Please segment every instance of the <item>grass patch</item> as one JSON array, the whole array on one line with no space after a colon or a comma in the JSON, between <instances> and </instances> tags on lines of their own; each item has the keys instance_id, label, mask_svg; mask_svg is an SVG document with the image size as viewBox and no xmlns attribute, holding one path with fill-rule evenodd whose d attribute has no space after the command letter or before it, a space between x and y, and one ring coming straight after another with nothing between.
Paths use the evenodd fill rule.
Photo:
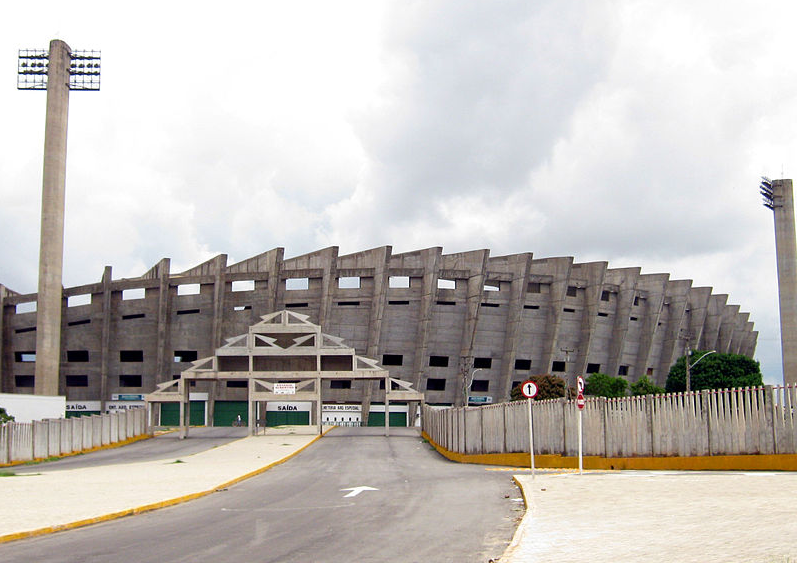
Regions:
<instances>
[{"instance_id":1,"label":"grass patch","mask_svg":"<svg viewBox=\"0 0 797 563\"><path fill-rule=\"evenodd\" d=\"M182 460L178 459L172 462L170 463L172 464L179 464L186 463Z\"/></svg>"},{"instance_id":2,"label":"grass patch","mask_svg":"<svg viewBox=\"0 0 797 563\"><path fill-rule=\"evenodd\" d=\"M22 465L34 465L49 462L56 461L63 458L59 457L61 456L51 456L49 457L37 460L27 461ZM77 455L83 455L81 454L74 454Z\"/></svg>"},{"instance_id":3,"label":"grass patch","mask_svg":"<svg viewBox=\"0 0 797 563\"><path fill-rule=\"evenodd\" d=\"M16 476L16 473L12 471L5 470L1 470L3 471L0 471L0 477L7 477Z\"/></svg>"}]
</instances>

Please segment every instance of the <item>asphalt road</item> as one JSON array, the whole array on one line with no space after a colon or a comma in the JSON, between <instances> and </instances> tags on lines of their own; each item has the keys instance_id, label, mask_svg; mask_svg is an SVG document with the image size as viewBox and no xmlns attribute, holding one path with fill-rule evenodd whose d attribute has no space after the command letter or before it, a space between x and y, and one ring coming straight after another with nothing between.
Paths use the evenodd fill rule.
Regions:
<instances>
[{"instance_id":1,"label":"asphalt road","mask_svg":"<svg viewBox=\"0 0 797 563\"><path fill-rule=\"evenodd\" d=\"M246 437L249 429L241 427L202 427L200 428L191 428L186 439L180 440L177 432L171 432L149 439L143 440L121 447L102 450L85 454L66 457L58 460L29 465L18 465L13 468L14 473L36 473L45 469L49 471L67 469L74 469L104 465L149 461L174 457L186 456L222 445L226 443Z\"/></svg>"},{"instance_id":2,"label":"asphalt road","mask_svg":"<svg viewBox=\"0 0 797 563\"><path fill-rule=\"evenodd\" d=\"M178 506L76 530L0 545L0 561L72 562L136 561L142 563L223 561L294 562L484 562L501 555L511 539L523 507L510 473L488 471L482 466L454 464L441 457L412 429L391 429L391 438L378 435L383 429L336 429L299 455L257 477L241 482L230 489ZM372 487L353 496L350 488Z\"/></svg>"}]
</instances>

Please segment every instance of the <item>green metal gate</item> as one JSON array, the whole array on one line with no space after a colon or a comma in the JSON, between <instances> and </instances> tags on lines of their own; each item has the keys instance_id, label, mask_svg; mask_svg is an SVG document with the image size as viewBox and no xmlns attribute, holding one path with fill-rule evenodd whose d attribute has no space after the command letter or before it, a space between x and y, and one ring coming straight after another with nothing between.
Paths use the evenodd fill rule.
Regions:
<instances>
[{"instance_id":1,"label":"green metal gate","mask_svg":"<svg viewBox=\"0 0 797 563\"><path fill-rule=\"evenodd\" d=\"M168 403L161 403L161 426L179 426L179 411L180 403L172 402ZM189 409L190 415L190 425L195 426L201 426L206 424L205 417L205 401L190 401L190 405Z\"/></svg>"},{"instance_id":2,"label":"green metal gate","mask_svg":"<svg viewBox=\"0 0 797 563\"><path fill-rule=\"evenodd\" d=\"M403 412L390 412L389 421L389 425L392 427L407 427L407 413ZM385 423L385 416L384 412L375 412L371 411L369 415L368 424L369 427L374 426L380 426L384 427Z\"/></svg>"},{"instance_id":3,"label":"green metal gate","mask_svg":"<svg viewBox=\"0 0 797 563\"><path fill-rule=\"evenodd\" d=\"M266 426L297 425L310 425L310 411L267 411L266 416Z\"/></svg>"},{"instance_id":4,"label":"green metal gate","mask_svg":"<svg viewBox=\"0 0 797 563\"><path fill-rule=\"evenodd\" d=\"M243 425L248 425L248 405L247 401L215 401L214 409L213 422L213 426L232 426L234 422L240 414Z\"/></svg>"}]
</instances>

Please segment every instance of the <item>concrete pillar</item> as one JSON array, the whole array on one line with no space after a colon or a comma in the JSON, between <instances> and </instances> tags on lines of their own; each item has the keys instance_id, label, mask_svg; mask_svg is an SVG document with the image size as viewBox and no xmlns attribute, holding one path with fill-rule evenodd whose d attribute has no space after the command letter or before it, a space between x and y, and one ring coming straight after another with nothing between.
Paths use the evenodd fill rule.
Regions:
<instances>
[{"instance_id":1,"label":"concrete pillar","mask_svg":"<svg viewBox=\"0 0 797 563\"><path fill-rule=\"evenodd\" d=\"M60 343L62 303L62 280L67 132L69 89L69 69L71 61L71 49L64 41L54 40L50 42L48 77L43 179L38 295L37 300L37 323L35 381L35 395L57 395L59 384Z\"/></svg>"},{"instance_id":2,"label":"concrete pillar","mask_svg":"<svg viewBox=\"0 0 797 563\"><path fill-rule=\"evenodd\" d=\"M382 331L383 320L389 292L389 268L392 246L384 246L367 252L368 259L373 265L374 270L373 283L373 294L369 316L368 333L366 356L370 358L378 358ZM365 380L363 384L363 392L361 416L362 425L367 425L370 409L370 404L378 381L373 380Z\"/></svg>"},{"instance_id":3,"label":"concrete pillar","mask_svg":"<svg viewBox=\"0 0 797 563\"><path fill-rule=\"evenodd\" d=\"M777 268L778 276L782 355L784 383L789 384L797 383L797 243L795 239L795 224L793 184L791 179L772 180L774 207L773 212L774 218Z\"/></svg>"},{"instance_id":4,"label":"concrete pillar","mask_svg":"<svg viewBox=\"0 0 797 563\"><path fill-rule=\"evenodd\" d=\"M105 412L105 402L110 398L108 392L108 385L110 358L110 347L112 308L112 268L106 265L102 278L102 317L101 340L100 390L101 412Z\"/></svg>"}]
</instances>

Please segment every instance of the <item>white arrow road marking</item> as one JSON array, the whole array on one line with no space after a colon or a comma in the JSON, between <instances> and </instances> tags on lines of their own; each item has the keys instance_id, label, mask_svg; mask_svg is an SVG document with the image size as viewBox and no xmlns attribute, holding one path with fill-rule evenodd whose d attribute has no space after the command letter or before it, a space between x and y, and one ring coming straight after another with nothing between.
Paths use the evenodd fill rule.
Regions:
<instances>
[{"instance_id":1,"label":"white arrow road marking","mask_svg":"<svg viewBox=\"0 0 797 563\"><path fill-rule=\"evenodd\" d=\"M364 491L376 491L380 489L367 486L359 486L356 487L341 489L341 491L351 491L346 495L342 498L354 497L358 495Z\"/></svg>"}]
</instances>

